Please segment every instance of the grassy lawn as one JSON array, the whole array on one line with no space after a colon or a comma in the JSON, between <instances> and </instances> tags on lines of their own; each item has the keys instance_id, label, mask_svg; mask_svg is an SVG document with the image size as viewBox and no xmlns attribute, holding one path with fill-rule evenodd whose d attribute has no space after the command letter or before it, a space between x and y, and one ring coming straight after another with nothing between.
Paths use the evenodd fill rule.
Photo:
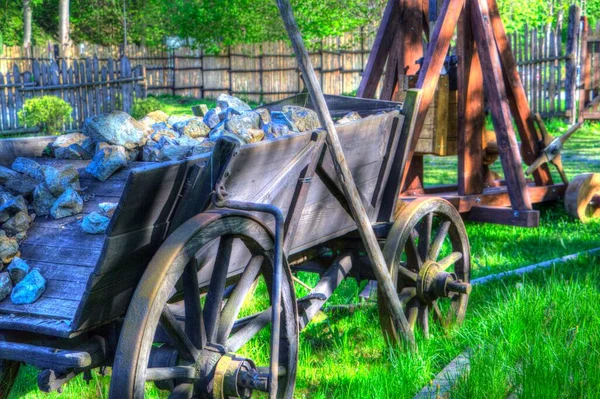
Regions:
<instances>
[{"instance_id":1,"label":"grassy lawn","mask_svg":"<svg viewBox=\"0 0 600 399\"><path fill-rule=\"evenodd\" d=\"M296 395L300 398L411 398L452 359L466 348L472 348L472 372L456 385L451 396L460 398L553 397L600 397L600 355L596 348L600 346L600 269L600 257L584 257L544 272L476 287L472 294L466 322L462 329L446 332L433 323L429 341L417 334L419 350L414 352L388 348L382 336L376 306L367 306L350 313L324 312L300 334L299 368ZM561 203L542 206L540 228L530 229L474 223L466 223L472 247L473 278L512 269L599 246L600 221L584 225L570 218ZM22 371L11 398L86 398L107 397L109 377L94 373L88 385L79 377L69 384L61 395L39 393L35 384L36 370L27 366ZM597 148L600 125L586 124L566 145L562 160L570 179L580 172L600 172L600 152ZM426 184L451 183L456 182L456 157L440 158L426 157ZM366 282L358 284L353 280L347 280L331 299L330 304L358 302L358 293ZM190 113L189 108L199 101L180 98L162 97L166 112L173 114ZM547 127L556 136L567 127L559 121L550 121ZM298 277L313 287L317 281L317 276L301 273ZM147 394L151 397L167 397L151 388ZM257 350L266 343L258 342Z\"/></svg>"}]
</instances>

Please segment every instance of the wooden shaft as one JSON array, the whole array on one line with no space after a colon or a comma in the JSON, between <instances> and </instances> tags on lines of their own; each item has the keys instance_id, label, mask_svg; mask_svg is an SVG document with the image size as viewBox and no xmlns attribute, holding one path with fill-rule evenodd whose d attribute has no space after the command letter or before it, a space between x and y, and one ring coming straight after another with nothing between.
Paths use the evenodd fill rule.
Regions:
<instances>
[{"instance_id":1,"label":"wooden shaft","mask_svg":"<svg viewBox=\"0 0 600 399\"><path fill-rule=\"evenodd\" d=\"M362 204L360 197L344 155L342 147L324 97L296 22L294 18L293 13L289 0L276 0L297 58L299 66L303 74L305 83L313 101L318 116L327 133L326 139L331 156L346 199L356 224L376 276L385 301L387 302L394 320L405 332L409 331L409 326L388 269L380 247L368 216Z\"/></svg>"}]
</instances>

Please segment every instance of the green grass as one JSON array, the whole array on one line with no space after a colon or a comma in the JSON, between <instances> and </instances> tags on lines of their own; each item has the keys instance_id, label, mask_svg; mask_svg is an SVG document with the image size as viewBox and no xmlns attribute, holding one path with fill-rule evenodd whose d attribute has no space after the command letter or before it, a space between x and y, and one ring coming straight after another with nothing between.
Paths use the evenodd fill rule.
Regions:
<instances>
[{"instance_id":1,"label":"green grass","mask_svg":"<svg viewBox=\"0 0 600 399\"><path fill-rule=\"evenodd\" d=\"M599 257L585 257L550 270L474 288L464 328L446 333L434 324L429 341L417 334L419 350L415 352L389 348L382 336L376 307L365 307L351 313L321 313L300 335L299 366L296 397L304 398L411 398L452 359L468 347L474 349L471 373L455 387L451 397L468 398L482 397L503 398L514 393L517 397L600 397L599 341L600 287ZM473 277L477 277L523 266L599 246L600 221L584 225L568 216L561 203L542 206L540 228L530 229L467 222L472 250ZM600 152L597 148L600 125L586 124L566 145L562 160L570 178L581 172L600 172ZM39 393L35 385L36 370L24 367L11 398L94 398L107 396L109 379L94 373L89 386L79 377L66 387L62 395ZM426 184L449 184L456 181L456 157L440 158L426 157ZM333 304L356 302L363 285L351 279L344 282L328 303ZM189 108L200 102L183 98L159 97L171 115L190 113ZM247 352L264 359L266 336L258 340ZM567 127L557 120L547 122L548 129L556 136ZM301 273L298 277L312 286L317 283L317 276ZM166 397L150 387L147 397Z\"/></svg>"}]
</instances>

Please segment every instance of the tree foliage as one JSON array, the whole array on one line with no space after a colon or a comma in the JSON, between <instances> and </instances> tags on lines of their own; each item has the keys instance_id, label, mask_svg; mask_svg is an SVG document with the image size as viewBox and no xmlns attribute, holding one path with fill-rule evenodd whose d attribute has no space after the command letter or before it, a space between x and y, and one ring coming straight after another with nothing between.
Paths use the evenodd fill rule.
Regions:
<instances>
[{"instance_id":1,"label":"tree foliage","mask_svg":"<svg viewBox=\"0 0 600 399\"><path fill-rule=\"evenodd\" d=\"M188 39L190 43L208 50L216 50L225 46L240 43L253 43L283 39L286 37L274 0L71 0L71 40L75 43L84 42L103 45L120 45L123 41L123 22L126 17L128 42L153 46L163 45L166 37L177 37ZM299 25L304 36L308 40L339 34L358 27L377 23L387 0L292 0ZM526 22L532 27L555 22L558 11L563 10L566 26L567 10L574 0L498 0L502 15L509 32L521 29ZM49 38L56 40L58 33L58 0L33 0L33 32L34 44L42 44ZM10 45L21 45L23 30L22 0L0 0L0 41ZM588 14L593 23L600 17L600 0L588 0L586 5ZM125 1L126 12L122 9Z\"/></svg>"}]
</instances>

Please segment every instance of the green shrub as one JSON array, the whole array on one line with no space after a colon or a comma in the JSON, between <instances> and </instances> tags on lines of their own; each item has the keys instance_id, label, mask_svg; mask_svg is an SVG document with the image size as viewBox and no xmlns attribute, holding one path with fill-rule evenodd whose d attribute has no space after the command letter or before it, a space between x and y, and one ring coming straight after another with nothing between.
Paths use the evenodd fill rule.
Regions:
<instances>
[{"instance_id":1,"label":"green shrub","mask_svg":"<svg viewBox=\"0 0 600 399\"><path fill-rule=\"evenodd\" d=\"M59 135L64 125L72 121L71 115L72 111L72 107L66 102L60 98L55 96L44 96L28 99L26 100L23 109L18 114L19 120L29 126L39 126L43 132L53 135Z\"/></svg>"},{"instance_id":2,"label":"green shrub","mask_svg":"<svg viewBox=\"0 0 600 399\"><path fill-rule=\"evenodd\" d=\"M154 97L148 97L144 99L135 99L131 112L131 116L136 119L139 119L151 112L160 110L164 111L164 106L159 100Z\"/></svg>"}]
</instances>

